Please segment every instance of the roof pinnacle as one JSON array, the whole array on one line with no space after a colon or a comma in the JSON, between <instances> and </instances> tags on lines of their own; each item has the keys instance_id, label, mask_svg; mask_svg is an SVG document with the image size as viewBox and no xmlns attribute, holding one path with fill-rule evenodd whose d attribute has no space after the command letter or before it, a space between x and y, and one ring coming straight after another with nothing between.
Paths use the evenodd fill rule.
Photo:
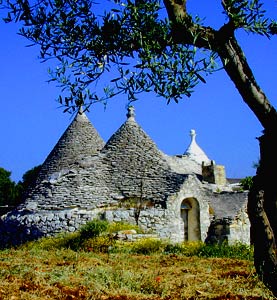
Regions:
<instances>
[{"instance_id":1,"label":"roof pinnacle","mask_svg":"<svg viewBox=\"0 0 277 300\"><path fill-rule=\"evenodd\" d=\"M81 106L79 106L78 110L78 114L83 114L84 112L83 107Z\"/></svg>"},{"instance_id":2,"label":"roof pinnacle","mask_svg":"<svg viewBox=\"0 0 277 300\"><path fill-rule=\"evenodd\" d=\"M133 120L133 121L135 120L134 116L135 118L135 108L132 106L128 106L128 111L126 117L127 115L128 120Z\"/></svg>"},{"instance_id":3,"label":"roof pinnacle","mask_svg":"<svg viewBox=\"0 0 277 300\"><path fill-rule=\"evenodd\" d=\"M207 163L211 162L205 153L198 145L196 142L196 133L194 129L192 129L190 130L191 142L189 146L184 154L189 156L190 158L194 160L200 164L202 164L202 162Z\"/></svg>"},{"instance_id":4,"label":"roof pinnacle","mask_svg":"<svg viewBox=\"0 0 277 300\"><path fill-rule=\"evenodd\" d=\"M191 129L190 132L191 139L195 141L196 133L194 129Z\"/></svg>"}]
</instances>

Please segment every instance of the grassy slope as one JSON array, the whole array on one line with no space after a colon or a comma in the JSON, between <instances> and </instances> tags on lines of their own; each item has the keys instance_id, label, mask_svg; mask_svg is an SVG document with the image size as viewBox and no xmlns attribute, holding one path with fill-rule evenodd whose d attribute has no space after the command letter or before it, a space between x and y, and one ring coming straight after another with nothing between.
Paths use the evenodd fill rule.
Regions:
<instances>
[{"instance_id":1,"label":"grassy slope","mask_svg":"<svg viewBox=\"0 0 277 300\"><path fill-rule=\"evenodd\" d=\"M130 299L134 300L145 299L173 299L274 299L269 292L257 278L252 261L233 259L188 257L174 254L159 254L143 255L122 253L106 254L98 254L90 252L56 249L48 250L23 248L16 250L6 250L0 252L0 299L16 300L21 299L27 300L34 299L62 299L66 300L75 299Z\"/></svg>"}]
</instances>

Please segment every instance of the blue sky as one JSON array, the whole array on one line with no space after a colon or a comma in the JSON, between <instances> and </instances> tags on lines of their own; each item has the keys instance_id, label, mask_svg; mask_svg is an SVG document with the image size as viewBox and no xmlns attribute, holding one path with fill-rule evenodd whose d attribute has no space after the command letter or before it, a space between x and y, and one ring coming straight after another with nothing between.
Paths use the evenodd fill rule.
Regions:
<instances>
[{"instance_id":1,"label":"blue sky","mask_svg":"<svg viewBox=\"0 0 277 300\"><path fill-rule=\"evenodd\" d=\"M134 104L136 111L136 120L162 151L170 155L183 154L190 142L189 130L195 128L197 135L197 141L199 145L211 159L215 160L217 164L225 165L227 177L232 178L241 178L256 174L252 164L259 160L259 147L256 137L261 135L262 128L254 115L243 101L232 83L224 72L221 71L206 78L208 83L199 85L196 89L192 97L183 99L179 104L172 103L167 105L165 100L152 94L142 94L140 100ZM72 120L72 115L63 112L56 100L59 94L59 90L54 83L46 83L49 78L47 73L48 65L39 61L37 57L39 53L37 47L25 47L29 44L25 39L16 34L17 29L14 24L5 24L0 21L0 39L1 43L0 52L1 61L0 76L0 90L1 116L0 120L1 136L0 166L12 172L11 180L18 181L26 171L42 163ZM249 63L259 84L275 107L277 99L277 80L275 75L277 67L277 36L269 40L267 38L240 33L237 36L245 53ZM105 141L117 130L126 119L126 110L127 98L123 95L110 101L105 110L102 104L94 105L87 115L99 133ZM216 27L224 20L219 11L219 1L203 1L201 9L198 13L203 17L208 10L207 22ZM267 1L271 16L277 16L277 1ZM196 7L190 6L192 12L197 12ZM213 10L213 5L216 10L216 14L210 14Z\"/></svg>"}]
</instances>

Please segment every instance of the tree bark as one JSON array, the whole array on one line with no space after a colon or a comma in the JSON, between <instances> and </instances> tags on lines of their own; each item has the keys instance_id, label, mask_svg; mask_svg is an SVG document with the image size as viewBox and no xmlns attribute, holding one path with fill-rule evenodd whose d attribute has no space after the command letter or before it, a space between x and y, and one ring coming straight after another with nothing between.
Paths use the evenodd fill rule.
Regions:
<instances>
[{"instance_id":1,"label":"tree bark","mask_svg":"<svg viewBox=\"0 0 277 300\"><path fill-rule=\"evenodd\" d=\"M248 211L251 227L251 241L254 246L254 260L256 270L261 280L268 286L275 296L277 296L277 250L276 246L277 230L277 190L275 181L277 166L277 115L276 111L271 105L263 92L257 83L247 62L245 57L234 36L231 36L219 44L217 52L225 64L224 66L225 70L241 95L244 101L256 116L265 129L263 136L259 138L260 146L260 164L253 182L253 186L248 196Z\"/></svg>"},{"instance_id":2,"label":"tree bark","mask_svg":"<svg viewBox=\"0 0 277 300\"><path fill-rule=\"evenodd\" d=\"M231 19L229 23L223 25L220 30L216 31L209 27L204 27L193 23L186 10L186 1L178 0L164 0L168 15L172 25L172 39L177 43L183 43L205 48L217 52L222 62L226 72L235 85L243 100L253 112L265 130L263 136L259 138L260 146L260 164L255 177L253 186L248 197L248 213L251 225L251 241L254 246L254 253L255 267L258 274L261 279L277 297L277 251L276 247L277 233L277 188L276 184L277 158L277 113L256 81L244 55L234 35L234 27Z\"/></svg>"},{"instance_id":3,"label":"tree bark","mask_svg":"<svg viewBox=\"0 0 277 300\"><path fill-rule=\"evenodd\" d=\"M277 113L256 81L242 50L239 45L234 35L226 36L219 31L217 37L214 50L219 54L226 72L235 85L243 100L253 112L263 127L273 130L277 123Z\"/></svg>"},{"instance_id":4,"label":"tree bark","mask_svg":"<svg viewBox=\"0 0 277 300\"><path fill-rule=\"evenodd\" d=\"M251 241L254 246L254 260L256 270L261 280L269 287L277 298L277 250L276 246L277 220L277 192L275 172L277 169L277 146L273 144L277 137L276 132L270 133L266 132L263 136L259 138L261 151L260 156L260 164L257 170L257 174L254 178L254 183L248 195L248 213L251 225Z\"/></svg>"}]
</instances>

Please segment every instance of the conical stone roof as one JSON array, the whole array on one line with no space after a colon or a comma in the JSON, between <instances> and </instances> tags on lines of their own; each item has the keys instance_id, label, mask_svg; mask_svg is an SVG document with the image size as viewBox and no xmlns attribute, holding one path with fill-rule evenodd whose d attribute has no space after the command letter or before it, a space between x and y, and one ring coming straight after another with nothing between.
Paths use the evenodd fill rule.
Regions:
<instances>
[{"instance_id":1,"label":"conical stone roof","mask_svg":"<svg viewBox=\"0 0 277 300\"><path fill-rule=\"evenodd\" d=\"M116 193L116 189L127 198L135 196L161 203L166 199L167 195L174 191L176 187L184 179L172 173L164 153L160 151L152 140L135 120L133 107L130 107L127 116L127 120L111 137L101 152L104 156L107 165L109 165L109 170L111 187Z\"/></svg>"},{"instance_id":2,"label":"conical stone roof","mask_svg":"<svg viewBox=\"0 0 277 300\"><path fill-rule=\"evenodd\" d=\"M45 179L49 178L53 173L69 168L77 160L83 157L90 156L98 153L103 147L105 143L82 110L79 110L71 123L63 134L46 159L43 164L38 178L39 181Z\"/></svg>"},{"instance_id":3,"label":"conical stone roof","mask_svg":"<svg viewBox=\"0 0 277 300\"><path fill-rule=\"evenodd\" d=\"M136 121L134 117L134 110L133 106L128 108L127 118L126 122L113 134L104 147L102 152L108 155L113 155L115 159L119 156L121 160L130 157L131 161L133 157L137 161L140 157L144 162L148 160L155 158L155 160L164 160L163 154L157 147L153 141L146 133Z\"/></svg>"}]
</instances>

